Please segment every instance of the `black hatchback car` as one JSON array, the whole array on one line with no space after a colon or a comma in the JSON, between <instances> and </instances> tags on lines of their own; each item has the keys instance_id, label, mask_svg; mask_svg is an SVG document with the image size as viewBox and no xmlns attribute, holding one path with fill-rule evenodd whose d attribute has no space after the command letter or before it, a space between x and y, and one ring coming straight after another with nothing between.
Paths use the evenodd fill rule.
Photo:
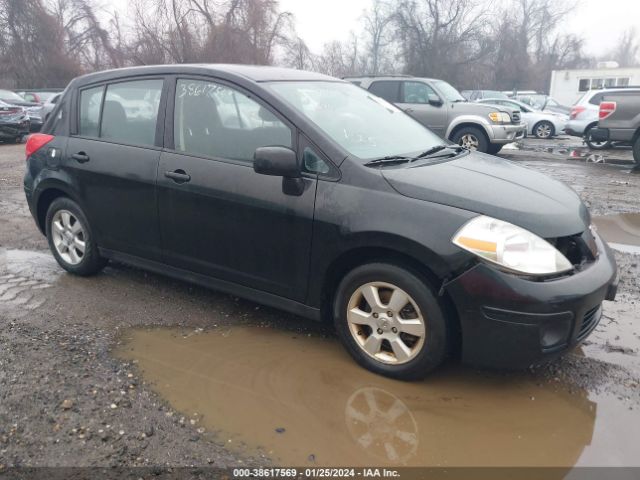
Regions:
<instances>
[{"instance_id":1,"label":"black hatchback car","mask_svg":"<svg viewBox=\"0 0 640 480\"><path fill-rule=\"evenodd\" d=\"M40 134L32 135L27 144L27 168L24 185L31 212L59 264L69 272L86 276L97 272L113 259L227 292L311 318L331 320L349 353L363 366L381 374L406 379L424 376L451 354L476 365L523 368L563 352L583 340L599 323L602 300L615 298L617 278L614 258L591 224L589 211L571 189L545 176L503 160L450 145L391 104L347 82L315 73L276 68L228 65L179 65L128 68L86 75L72 81Z\"/></svg>"}]
</instances>

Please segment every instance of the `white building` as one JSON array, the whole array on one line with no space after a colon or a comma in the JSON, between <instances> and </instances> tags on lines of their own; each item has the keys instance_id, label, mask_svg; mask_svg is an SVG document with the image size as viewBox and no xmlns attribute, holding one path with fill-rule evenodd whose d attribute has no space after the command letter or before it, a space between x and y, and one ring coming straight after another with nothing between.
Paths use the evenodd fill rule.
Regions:
<instances>
[{"instance_id":1,"label":"white building","mask_svg":"<svg viewBox=\"0 0 640 480\"><path fill-rule=\"evenodd\" d=\"M550 90L549 94L560 103L566 105L572 105L587 91L593 89L599 89L605 87L610 87L634 85L640 86L640 68L617 68L616 62L601 62L598 66L604 68L572 70L554 70L551 75Z\"/></svg>"}]
</instances>

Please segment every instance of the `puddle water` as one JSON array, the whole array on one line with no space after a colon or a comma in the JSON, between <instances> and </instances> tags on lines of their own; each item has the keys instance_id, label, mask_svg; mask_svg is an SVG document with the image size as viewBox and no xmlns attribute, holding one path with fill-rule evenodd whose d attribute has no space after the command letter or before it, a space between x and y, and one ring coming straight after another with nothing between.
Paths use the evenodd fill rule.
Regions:
<instances>
[{"instance_id":1,"label":"puddle water","mask_svg":"<svg viewBox=\"0 0 640 480\"><path fill-rule=\"evenodd\" d=\"M624 252L640 254L640 213L623 213L611 215L601 216L593 218L593 223L597 226L598 231L611 247Z\"/></svg>"},{"instance_id":2,"label":"puddle water","mask_svg":"<svg viewBox=\"0 0 640 480\"><path fill-rule=\"evenodd\" d=\"M32 310L42 305L46 301L41 290L51 286L52 282L60 275L60 269L51 255L49 254L26 251L0 249L0 307L18 308L22 310Z\"/></svg>"},{"instance_id":3,"label":"puddle water","mask_svg":"<svg viewBox=\"0 0 640 480\"><path fill-rule=\"evenodd\" d=\"M541 386L523 377L481 373L449 366L422 382L398 382L375 375L357 366L335 340L258 327L237 327L185 335L181 329L131 330L116 353L120 358L136 361L144 377L173 407L189 416L197 414L203 426L216 432L229 447L244 444L248 454L263 452L280 465L419 466L553 466L635 464L639 462L633 432L640 431L640 415L611 397L592 398L583 391L571 393L558 384Z\"/></svg>"}]
</instances>

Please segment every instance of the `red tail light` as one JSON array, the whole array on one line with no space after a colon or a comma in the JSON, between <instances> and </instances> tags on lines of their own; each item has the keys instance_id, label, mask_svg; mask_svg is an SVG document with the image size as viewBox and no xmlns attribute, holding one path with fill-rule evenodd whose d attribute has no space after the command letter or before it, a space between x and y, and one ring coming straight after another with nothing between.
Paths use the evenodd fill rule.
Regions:
<instances>
[{"instance_id":1,"label":"red tail light","mask_svg":"<svg viewBox=\"0 0 640 480\"><path fill-rule=\"evenodd\" d=\"M599 120L602 120L608 117L613 113L614 113L617 107L617 103L613 101L604 101L600 103L599 112Z\"/></svg>"},{"instance_id":2,"label":"red tail light","mask_svg":"<svg viewBox=\"0 0 640 480\"><path fill-rule=\"evenodd\" d=\"M569 118L572 120L576 118L579 114L586 110L586 107L582 106L575 106L571 108Z\"/></svg>"},{"instance_id":3,"label":"red tail light","mask_svg":"<svg viewBox=\"0 0 640 480\"><path fill-rule=\"evenodd\" d=\"M31 134L28 138L25 149L27 159L33 154L55 138L54 136L40 133Z\"/></svg>"}]
</instances>

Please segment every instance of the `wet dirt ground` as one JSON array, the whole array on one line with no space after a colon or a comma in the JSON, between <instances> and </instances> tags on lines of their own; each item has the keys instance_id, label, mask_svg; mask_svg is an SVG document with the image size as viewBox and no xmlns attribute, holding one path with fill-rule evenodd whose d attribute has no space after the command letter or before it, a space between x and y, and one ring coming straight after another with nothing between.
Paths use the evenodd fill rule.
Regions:
<instances>
[{"instance_id":1,"label":"wet dirt ground","mask_svg":"<svg viewBox=\"0 0 640 480\"><path fill-rule=\"evenodd\" d=\"M98 465L346 465L640 465L637 448L640 425L640 257L634 250L637 217L623 214L639 212L640 176L633 168L627 148L603 152L605 162L570 153L581 146L569 138L545 142L526 140L520 149L503 149L502 156L548 174L572 186L589 205L601 234L613 242L621 274L617 302L605 302L602 322L582 347L544 367L516 373L478 371L452 363L423 382L405 383L378 377L357 367L340 347L330 329L260 305L117 264L109 265L100 276L80 278L63 273L46 249L46 243L32 221L22 193L23 147L0 145L0 468L16 465Z\"/></svg>"}]
</instances>

